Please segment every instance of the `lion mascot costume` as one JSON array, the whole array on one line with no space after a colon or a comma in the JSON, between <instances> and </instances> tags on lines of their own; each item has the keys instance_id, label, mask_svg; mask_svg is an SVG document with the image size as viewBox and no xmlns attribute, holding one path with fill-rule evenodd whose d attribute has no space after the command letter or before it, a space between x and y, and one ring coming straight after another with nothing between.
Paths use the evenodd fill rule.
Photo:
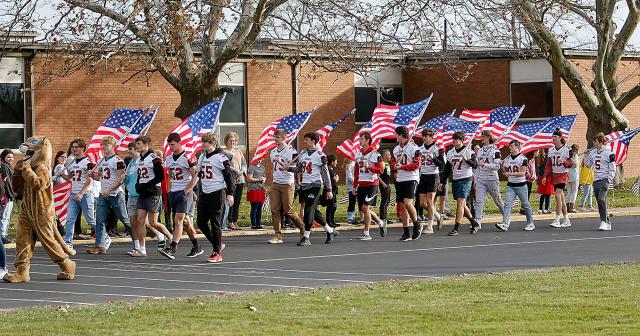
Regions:
<instances>
[{"instance_id":1,"label":"lion mascot costume","mask_svg":"<svg viewBox=\"0 0 640 336\"><path fill-rule=\"evenodd\" d=\"M61 272L57 274L57 280L71 280L75 277L76 264L68 257L76 252L67 246L58 231L54 220L53 191L51 173L52 149L50 141L45 137L30 137L20 147L20 151L25 154L25 159L17 162L12 179L13 186L17 193L22 194L22 200L16 234L16 254L15 261L16 273L4 275L3 281L14 283L19 282L28 282L30 278L29 274L30 262L37 239L40 243L53 262L59 265Z\"/></svg>"}]
</instances>

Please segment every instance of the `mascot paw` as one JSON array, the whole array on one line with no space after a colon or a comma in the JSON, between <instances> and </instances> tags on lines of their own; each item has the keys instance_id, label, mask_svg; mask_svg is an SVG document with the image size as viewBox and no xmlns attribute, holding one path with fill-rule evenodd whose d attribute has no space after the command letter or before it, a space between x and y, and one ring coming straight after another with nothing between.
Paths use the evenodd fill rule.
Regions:
<instances>
[{"instance_id":1,"label":"mascot paw","mask_svg":"<svg viewBox=\"0 0 640 336\"><path fill-rule=\"evenodd\" d=\"M73 261L69 259L66 260L66 261L61 264L60 263L61 272L57 274L57 280L73 280L75 276L76 267L76 263Z\"/></svg>"},{"instance_id":2,"label":"mascot paw","mask_svg":"<svg viewBox=\"0 0 640 336\"><path fill-rule=\"evenodd\" d=\"M27 274L13 273L15 274L6 274L3 278L4 281L10 283L30 282L30 276Z\"/></svg>"}]
</instances>

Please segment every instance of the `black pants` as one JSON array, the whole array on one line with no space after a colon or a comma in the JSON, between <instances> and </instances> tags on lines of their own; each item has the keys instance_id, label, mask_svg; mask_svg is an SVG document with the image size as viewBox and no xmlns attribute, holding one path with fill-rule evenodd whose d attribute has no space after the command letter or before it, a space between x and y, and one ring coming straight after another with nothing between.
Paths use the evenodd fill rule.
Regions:
<instances>
[{"instance_id":1,"label":"black pants","mask_svg":"<svg viewBox=\"0 0 640 336\"><path fill-rule=\"evenodd\" d=\"M540 195L540 204L539 209L542 210L549 210L550 205L550 201L551 195Z\"/></svg>"},{"instance_id":2,"label":"black pants","mask_svg":"<svg viewBox=\"0 0 640 336\"><path fill-rule=\"evenodd\" d=\"M337 201L335 197L332 200L328 201L328 203L326 209L326 222L330 224L335 224L335 213L337 209Z\"/></svg>"},{"instance_id":3,"label":"black pants","mask_svg":"<svg viewBox=\"0 0 640 336\"><path fill-rule=\"evenodd\" d=\"M300 190L301 194L305 197L301 199L304 200L304 216L303 220L305 227L305 231L311 231L314 220L323 226L326 225L326 222L322 215L321 211L317 211L317 207L321 196L321 187L312 187L305 190Z\"/></svg>"},{"instance_id":4,"label":"black pants","mask_svg":"<svg viewBox=\"0 0 640 336\"><path fill-rule=\"evenodd\" d=\"M390 201L390 191L391 191L389 186L386 187L388 188L380 188L381 201L379 211L379 216L381 220L386 220L388 215L387 209L389 205Z\"/></svg>"},{"instance_id":5,"label":"black pants","mask_svg":"<svg viewBox=\"0 0 640 336\"><path fill-rule=\"evenodd\" d=\"M355 210L356 200L357 202L356 194L355 196L352 192L348 192L349 197L348 200L348 205L347 212L354 212Z\"/></svg>"},{"instance_id":6,"label":"black pants","mask_svg":"<svg viewBox=\"0 0 640 336\"><path fill-rule=\"evenodd\" d=\"M230 207L230 212L228 216L228 222L237 223L239 215L239 211L240 203L243 194L243 190L244 184L236 184L236 186L235 191L233 196L234 198L234 203L232 207Z\"/></svg>"},{"instance_id":7,"label":"black pants","mask_svg":"<svg viewBox=\"0 0 640 336\"><path fill-rule=\"evenodd\" d=\"M203 193L199 197L197 209L197 224L199 228L212 245L214 252L220 252L222 236L221 226L222 212L226 198L225 190L224 189L209 194ZM211 222L211 227L208 223Z\"/></svg>"}]
</instances>

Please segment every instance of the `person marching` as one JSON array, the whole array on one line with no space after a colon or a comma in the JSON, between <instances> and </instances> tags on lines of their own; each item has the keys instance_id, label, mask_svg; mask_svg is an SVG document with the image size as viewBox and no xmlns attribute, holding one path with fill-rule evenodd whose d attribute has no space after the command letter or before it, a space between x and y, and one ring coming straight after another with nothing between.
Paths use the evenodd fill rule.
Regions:
<instances>
[{"instance_id":1,"label":"person marching","mask_svg":"<svg viewBox=\"0 0 640 336\"><path fill-rule=\"evenodd\" d=\"M444 158L444 151L436 145L433 139L435 132L432 128L427 128L422 131L423 140L423 144L420 148L422 155L422 159L420 171L420 181L418 187L419 198L421 207L427 210L427 226L423 233L433 234L433 224L434 216L437 221L439 229L442 225L442 216L436 210L435 203L435 199L437 188L440 182L439 174L445 163Z\"/></svg>"},{"instance_id":2,"label":"person marching","mask_svg":"<svg viewBox=\"0 0 640 336\"><path fill-rule=\"evenodd\" d=\"M225 202L228 206L232 206L234 201L233 195L235 190L236 183L235 179L229 158L219 146L217 137L213 132L202 135L203 151L196 166L199 178L201 182L201 193L198 199L197 212L197 224L199 228L212 245L213 251L207 262L215 263L223 260L221 253L225 246L222 242L222 233L221 229L222 213Z\"/></svg>"},{"instance_id":3,"label":"person marching","mask_svg":"<svg viewBox=\"0 0 640 336\"><path fill-rule=\"evenodd\" d=\"M197 172L196 163L193 158L188 158L186 153L181 144L181 136L177 133L170 133L167 139L168 146L172 152L165 160L165 165L168 169L168 187L169 191L167 197L169 210L174 216L173 220L174 226L174 235L171 243L159 252L168 259L175 259L175 254L183 232L186 232L192 243L192 248L187 256L192 258L200 255L205 252L200 248L196 235L196 232L190 218L186 215L194 200L193 189L197 180Z\"/></svg>"},{"instance_id":4,"label":"person marching","mask_svg":"<svg viewBox=\"0 0 640 336\"><path fill-rule=\"evenodd\" d=\"M614 179L616 171L615 156L610 149L605 143L605 137L603 133L599 133L594 136L593 141L594 146L586 155L584 161L585 166L594 168L594 176L593 189L595 194L601 223L600 222L599 231L610 231L612 228L609 218L607 207L607 200L608 186Z\"/></svg>"},{"instance_id":5,"label":"person marching","mask_svg":"<svg viewBox=\"0 0 640 336\"><path fill-rule=\"evenodd\" d=\"M571 158L571 152L569 148L565 146L566 141L563 137L562 133L560 129L556 129L553 133L553 146L549 149L547 162L543 179L543 184L550 180L554 188L555 199L556 203L556 218L550 225L551 227L560 228L570 227L571 225L568 215L564 192L568 179L568 169L574 167L575 163Z\"/></svg>"},{"instance_id":6,"label":"person marching","mask_svg":"<svg viewBox=\"0 0 640 336\"><path fill-rule=\"evenodd\" d=\"M483 131L481 135L482 142L482 146L479 151L477 157L477 164L475 184L475 219L481 227L481 223L484 213L484 204L487 193L491 196L503 217L503 222L507 221L504 216L504 204L501 198L498 171L501 166L501 159L500 152L494 144L494 138L490 131Z\"/></svg>"},{"instance_id":7,"label":"person marching","mask_svg":"<svg viewBox=\"0 0 640 336\"><path fill-rule=\"evenodd\" d=\"M304 223L293 208L293 203L295 195L295 174L287 170L290 164L297 159L297 151L286 143L287 132L283 129L277 129L274 133L274 139L276 146L270 153L270 158L272 165L272 182L270 190L270 206L272 217L272 223L275 234L272 239L267 242L270 244L283 244L283 236L281 230L281 226L283 218L282 214L290 219L298 228L300 232L300 240L304 237Z\"/></svg>"},{"instance_id":8,"label":"person marching","mask_svg":"<svg viewBox=\"0 0 640 336\"><path fill-rule=\"evenodd\" d=\"M331 244L338 232L326 223L320 211L316 211L322 192L322 188L324 185L327 199L331 200L333 196L331 187L331 183L327 165L327 159L324 153L316 148L319 138L317 134L313 132L309 132L304 135L304 143L305 149L299 156L299 161L295 167L289 167L288 171L294 173L300 173L302 177L300 191L300 199L304 207L303 215L304 229L304 235L297 244L299 246L310 246L311 243L309 239L314 220L324 227L327 235L325 244ZM279 163L284 165L284 162Z\"/></svg>"},{"instance_id":9,"label":"person marching","mask_svg":"<svg viewBox=\"0 0 640 336\"><path fill-rule=\"evenodd\" d=\"M377 221L380 226L380 233L381 237L385 237L387 232L387 227L384 222L377 217L374 212L370 210L370 206L376 206L379 180L379 175L382 174L384 169L381 155L371 146L372 138L370 132L363 132L359 134L359 139L361 150L355 154L354 189L353 193L356 194L358 205L363 216L364 228L363 236L357 239L365 241L372 239L369 232L372 217L376 217Z\"/></svg>"},{"instance_id":10,"label":"person marching","mask_svg":"<svg viewBox=\"0 0 640 336\"><path fill-rule=\"evenodd\" d=\"M510 217L512 209L511 205L515 200L516 196L518 197L524 210L527 222L523 230L528 231L533 231L535 227L533 220L532 210L529 201L526 175L528 167L528 160L524 155L520 154L520 142L517 140L512 140L509 145L510 155L505 158L502 163L502 169L503 173L508 179L506 191L506 203L507 205L504 209L503 222L495 225L499 230L508 231L510 224Z\"/></svg>"},{"instance_id":11,"label":"person marching","mask_svg":"<svg viewBox=\"0 0 640 336\"><path fill-rule=\"evenodd\" d=\"M100 195L96 204L96 233L95 246L86 252L90 254L101 254L106 253L111 244L111 239L107 233L105 225L107 214L111 208L117 217L124 223L125 227L130 227L130 222L127 212L124 191L122 187L122 183L125 177L125 170L126 166L123 160L115 153L116 139L112 136L105 136L101 141L101 147L105 157L99 161L98 165L94 171L94 180L101 180L101 188Z\"/></svg>"},{"instance_id":12,"label":"person marching","mask_svg":"<svg viewBox=\"0 0 640 336\"><path fill-rule=\"evenodd\" d=\"M471 146L464 145L465 132L455 132L452 137L453 141L453 148L447 152L447 162L445 166L445 172L441 178L441 189L448 177L452 175L452 193L457 204L454 228L447 234L450 236L457 236L460 224L463 217L467 218L471 224L470 234L474 234L478 232L480 227L473 217L470 210L465 203L470 194L473 175L473 168L477 167L476 156L471 149Z\"/></svg>"},{"instance_id":13,"label":"person marching","mask_svg":"<svg viewBox=\"0 0 640 336\"><path fill-rule=\"evenodd\" d=\"M392 169L397 172L396 184L396 201L399 206L399 210L404 232L400 240L404 242L419 239L422 233L422 226L417 219L417 212L414 205L414 200L417 186L420 176L421 152L419 147L409 139L409 129L405 126L400 126L395 129L397 144L393 150ZM412 235L409 230L409 220L411 220L413 225Z\"/></svg>"}]
</instances>

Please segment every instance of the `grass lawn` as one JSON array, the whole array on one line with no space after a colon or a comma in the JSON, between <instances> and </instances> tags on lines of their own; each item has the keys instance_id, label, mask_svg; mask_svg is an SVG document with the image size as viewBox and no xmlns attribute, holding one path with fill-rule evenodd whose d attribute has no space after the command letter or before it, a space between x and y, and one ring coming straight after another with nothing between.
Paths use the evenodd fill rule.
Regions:
<instances>
[{"instance_id":1,"label":"grass lawn","mask_svg":"<svg viewBox=\"0 0 640 336\"><path fill-rule=\"evenodd\" d=\"M22 309L0 313L1 332L12 335L53 333L66 335L157 334L191 335L212 334L237 335L432 335L477 335L528 334L640 335L640 263L625 264L573 267L494 274L486 274L428 280L394 281L359 286L303 291L281 291L173 299L112 303L87 308L61 307Z\"/></svg>"},{"instance_id":2,"label":"grass lawn","mask_svg":"<svg viewBox=\"0 0 640 336\"><path fill-rule=\"evenodd\" d=\"M636 178L632 179L627 179L625 183L618 186L612 191L609 192L609 206L614 208L625 207L636 207L640 206L640 199L633 194L630 189ZM246 227L250 226L249 214L250 210L250 205L246 200L246 190L240 208L239 225ZM342 223L346 222L347 216L347 203L339 204L335 215L337 223ZM485 202L485 213L492 214L497 214L499 211L489 196ZM532 208L535 214L539 206L539 196L535 192L535 184L534 189L530 199ZM17 214L20 209L15 205L11 221L13 229L18 218ZM263 225L267 226L271 226L270 215L263 211ZM389 214L392 219L396 218L395 206L389 206ZM339 192L338 199L340 199L345 195L346 189L341 185ZM502 181L501 186L504 201L504 191L506 187L506 181ZM82 217L82 225L85 231L88 230L88 225ZM555 202L552 195L550 208L553 212ZM15 230L10 228L9 235L15 238ZM298 211L299 207L297 199L294 208ZM121 223L118 228L122 232L124 229ZM454 202L451 198L449 204L455 206ZM597 207L594 196L593 201L594 207ZM578 193L578 202L580 201L581 193ZM324 214L325 208L319 207ZM392 198L396 194L392 191ZM378 208L373 209L378 213ZM162 218L163 223L165 218Z\"/></svg>"}]
</instances>

